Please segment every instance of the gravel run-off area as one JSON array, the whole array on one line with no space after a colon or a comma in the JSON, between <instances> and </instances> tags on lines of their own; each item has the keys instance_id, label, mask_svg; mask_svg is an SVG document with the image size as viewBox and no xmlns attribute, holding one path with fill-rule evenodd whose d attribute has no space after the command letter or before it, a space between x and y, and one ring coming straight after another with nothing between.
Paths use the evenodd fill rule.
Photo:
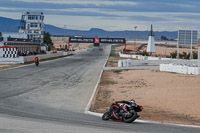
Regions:
<instances>
[{"instance_id":1,"label":"gravel run-off area","mask_svg":"<svg viewBox=\"0 0 200 133\"><path fill-rule=\"evenodd\" d=\"M116 101L121 100L126 100L135 99L137 104L144 106L144 110L138 114L140 114L140 119L144 120L148 120L173 123L186 124L200 125L200 96L199 98L200 90L200 75L188 75L172 73L165 72L161 72L158 70L113 70L111 71L104 71L95 97L92 104L91 111L103 113L108 110L111 104Z\"/></svg>"}]
</instances>

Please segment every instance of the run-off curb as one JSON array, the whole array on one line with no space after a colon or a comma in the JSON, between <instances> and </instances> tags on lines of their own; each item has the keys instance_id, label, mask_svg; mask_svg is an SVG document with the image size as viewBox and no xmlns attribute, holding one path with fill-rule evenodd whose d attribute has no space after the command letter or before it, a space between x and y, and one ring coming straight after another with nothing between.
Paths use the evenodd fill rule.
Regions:
<instances>
[{"instance_id":1,"label":"run-off curb","mask_svg":"<svg viewBox=\"0 0 200 133\"><path fill-rule=\"evenodd\" d=\"M140 120L136 120L133 122L140 123L145 123L154 124L165 125L172 126L185 127L196 128L200 128L200 126L196 125L186 125L182 124L168 123L160 122L152 121ZM87 114L94 115L95 116L102 117L103 114L101 113L99 113L88 111Z\"/></svg>"}]
</instances>

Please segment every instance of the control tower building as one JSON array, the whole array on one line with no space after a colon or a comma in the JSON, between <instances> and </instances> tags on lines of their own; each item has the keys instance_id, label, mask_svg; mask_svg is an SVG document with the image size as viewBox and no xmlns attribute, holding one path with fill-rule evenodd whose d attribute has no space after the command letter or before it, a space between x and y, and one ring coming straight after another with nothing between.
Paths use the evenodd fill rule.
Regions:
<instances>
[{"instance_id":1,"label":"control tower building","mask_svg":"<svg viewBox=\"0 0 200 133\"><path fill-rule=\"evenodd\" d=\"M28 39L34 40L32 41L38 43L43 43L43 39L44 25L44 17L43 12L27 12L22 14L21 21L19 29L19 33L26 33L28 35Z\"/></svg>"}]
</instances>

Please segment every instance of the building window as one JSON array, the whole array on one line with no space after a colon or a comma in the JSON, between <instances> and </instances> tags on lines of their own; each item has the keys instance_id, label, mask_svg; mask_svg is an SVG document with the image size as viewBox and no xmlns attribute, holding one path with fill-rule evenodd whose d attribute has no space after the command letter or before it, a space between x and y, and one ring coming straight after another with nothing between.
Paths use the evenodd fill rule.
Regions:
<instances>
[{"instance_id":1,"label":"building window","mask_svg":"<svg viewBox=\"0 0 200 133\"><path fill-rule=\"evenodd\" d=\"M36 23L32 23L31 22L30 27L38 27L38 24Z\"/></svg>"},{"instance_id":2,"label":"building window","mask_svg":"<svg viewBox=\"0 0 200 133\"><path fill-rule=\"evenodd\" d=\"M29 15L28 18L28 20L38 20L38 16L36 15Z\"/></svg>"}]
</instances>

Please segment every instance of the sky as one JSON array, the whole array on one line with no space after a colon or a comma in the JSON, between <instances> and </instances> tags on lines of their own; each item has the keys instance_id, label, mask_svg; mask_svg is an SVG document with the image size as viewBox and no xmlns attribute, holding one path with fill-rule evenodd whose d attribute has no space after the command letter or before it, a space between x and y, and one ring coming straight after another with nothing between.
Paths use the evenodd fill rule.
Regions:
<instances>
[{"instance_id":1,"label":"sky","mask_svg":"<svg viewBox=\"0 0 200 133\"><path fill-rule=\"evenodd\" d=\"M136 30L144 31L150 29L150 25L153 24L154 30L159 31L175 31L184 29L185 30L200 30L200 0L0 0L0 16L15 19L20 19L23 12L43 12L45 16L44 24L50 24L58 27L70 29L87 30L94 28L100 28L109 31L114 31L135 30L136 25L137 26Z\"/></svg>"}]
</instances>

